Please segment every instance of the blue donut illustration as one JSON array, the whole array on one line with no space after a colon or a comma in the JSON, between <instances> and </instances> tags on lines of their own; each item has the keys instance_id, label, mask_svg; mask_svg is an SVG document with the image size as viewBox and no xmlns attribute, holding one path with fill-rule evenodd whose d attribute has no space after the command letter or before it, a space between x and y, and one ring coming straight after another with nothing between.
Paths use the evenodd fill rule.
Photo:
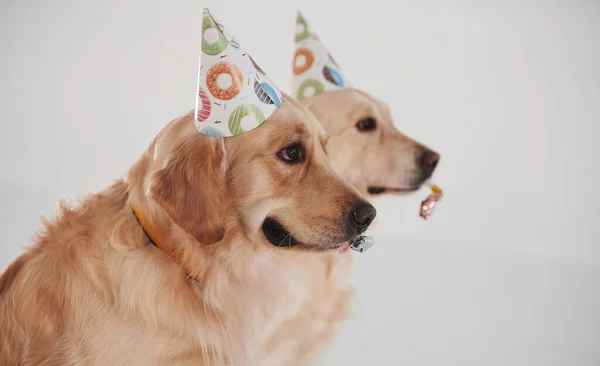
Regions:
<instances>
[{"instance_id":1,"label":"blue donut illustration","mask_svg":"<svg viewBox=\"0 0 600 366\"><path fill-rule=\"evenodd\" d=\"M254 89L257 96L263 103L270 104L275 104L275 106L280 107L281 103L281 100L273 87L267 83L260 83L256 80L254 84Z\"/></svg>"},{"instance_id":2,"label":"blue donut illustration","mask_svg":"<svg viewBox=\"0 0 600 366\"><path fill-rule=\"evenodd\" d=\"M326 80L342 88L344 87L344 81L342 77L339 72L338 72L333 68L328 66L324 66L323 70L323 74Z\"/></svg>"},{"instance_id":3,"label":"blue donut illustration","mask_svg":"<svg viewBox=\"0 0 600 366\"><path fill-rule=\"evenodd\" d=\"M224 137L224 135L218 130L214 128L210 127L203 128L200 132L206 135L214 137Z\"/></svg>"}]
</instances>

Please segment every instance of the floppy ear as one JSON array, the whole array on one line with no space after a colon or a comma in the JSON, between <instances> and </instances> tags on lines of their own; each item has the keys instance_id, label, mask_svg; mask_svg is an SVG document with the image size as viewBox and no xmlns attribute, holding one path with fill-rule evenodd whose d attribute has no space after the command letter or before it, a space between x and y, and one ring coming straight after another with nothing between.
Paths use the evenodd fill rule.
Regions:
<instances>
[{"instance_id":1,"label":"floppy ear","mask_svg":"<svg viewBox=\"0 0 600 366\"><path fill-rule=\"evenodd\" d=\"M224 162L225 158L221 146L222 142L215 138L198 134L193 138L185 141L171 151L170 156L165 167L154 174L150 186L150 190L152 197L165 211L173 221L202 244L212 244L222 239L225 233L225 217L227 208L230 202L226 180L227 174Z\"/></svg>"}]
</instances>

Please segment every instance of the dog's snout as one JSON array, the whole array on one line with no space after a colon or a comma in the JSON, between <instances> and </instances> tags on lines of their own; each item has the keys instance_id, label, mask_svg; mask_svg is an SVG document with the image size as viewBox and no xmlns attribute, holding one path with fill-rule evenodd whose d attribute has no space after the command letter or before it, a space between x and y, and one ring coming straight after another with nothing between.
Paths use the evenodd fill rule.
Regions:
<instances>
[{"instance_id":1,"label":"dog's snout","mask_svg":"<svg viewBox=\"0 0 600 366\"><path fill-rule=\"evenodd\" d=\"M425 151L422 158L422 165L427 166L429 166L435 168L440 158L439 154L435 152L431 151Z\"/></svg>"},{"instance_id":2,"label":"dog's snout","mask_svg":"<svg viewBox=\"0 0 600 366\"><path fill-rule=\"evenodd\" d=\"M376 209L372 205L367 202L360 202L351 209L350 216L350 220L354 227L358 228L361 233L365 231L369 226L374 219L376 215Z\"/></svg>"},{"instance_id":3,"label":"dog's snout","mask_svg":"<svg viewBox=\"0 0 600 366\"><path fill-rule=\"evenodd\" d=\"M429 178L433 173L440 159L440 155L434 151L428 150L424 150L419 159L419 164L422 174L424 180Z\"/></svg>"}]
</instances>

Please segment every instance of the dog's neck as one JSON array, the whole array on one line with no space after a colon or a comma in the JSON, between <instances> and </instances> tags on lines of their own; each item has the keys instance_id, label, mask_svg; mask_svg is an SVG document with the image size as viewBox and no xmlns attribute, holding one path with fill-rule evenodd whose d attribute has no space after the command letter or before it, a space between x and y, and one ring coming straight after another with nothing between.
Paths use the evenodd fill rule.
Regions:
<instances>
[{"instance_id":1,"label":"dog's neck","mask_svg":"<svg viewBox=\"0 0 600 366\"><path fill-rule=\"evenodd\" d=\"M257 359L263 335L272 333L276 325L282 322L306 300L301 294L307 291L290 291L289 287L307 286L303 283L309 278L311 268L295 261L296 256L287 256L275 248L249 240L244 232L236 229L227 230L222 240L213 245L203 246L171 221L150 200L138 199L139 189L132 192L126 182L119 181L82 205L87 215L102 215L102 219L109 220L115 223L113 231L100 230L89 244L97 246L98 258L104 258L106 251L103 245L111 245L111 262L103 265L117 285L123 280L118 276L125 272L130 273L137 260L143 259L154 264L141 266L140 285L132 287L130 295L120 300L132 304L128 309L148 315L147 319L156 319L156 315L145 312L148 300L157 301L160 308L172 306L178 309L179 314L185 313L195 319L194 311L201 313L208 321L198 331L198 339L218 342L222 354L215 354L214 358L223 358L223 364L250 364L247 359ZM161 283L170 284L175 291L168 291L162 296L156 296L156 278L161 278ZM151 246L132 212L131 206L135 207L138 216L148 234L160 249ZM170 319L167 313L160 315L160 321L165 324L182 319ZM114 259L120 253L129 258L138 258L127 262ZM180 253L179 247L191 248L190 244L197 246L187 253ZM206 331L219 336L206 338ZM118 262L125 264L129 268L117 266ZM141 256L129 255L130 251L134 251ZM185 275L194 274L194 280Z\"/></svg>"},{"instance_id":2,"label":"dog's neck","mask_svg":"<svg viewBox=\"0 0 600 366\"><path fill-rule=\"evenodd\" d=\"M241 229L227 230L222 240L209 246L202 246L199 242L196 250L185 253L179 248L185 248L183 241L195 239L186 234L176 225L165 227L152 220L139 208L132 209L145 233L163 253L173 259L182 269L186 277L194 282L193 286L198 288L203 308L212 310L220 318L219 322L227 329L237 329L224 335L231 348L231 357L241 363L245 363L240 357L256 357L264 338L273 333L274 329L298 309L304 301L306 282L310 278L309 267L304 266L287 252L252 242ZM290 276L272 276L280 273L286 273ZM305 260L308 255L301 255Z\"/></svg>"},{"instance_id":3,"label":"dog's neck","mask_svg":"<svg viewBox=\"0 0 600 366\"><path fill-rule=\"evenodd\" d=\"M144 154L129 171L125 179L128 195L128 203L141 225L155 245L177 262L189 275L200 282L214 252L226 242L239 235L237 228L241 226L234 207L232 194L221 187L226 187L227 171L226 158L222 141L194 135L194 139L186 143L193 144L195 148L183 153L176 146L166 149L167 141L162 144L160 134ZM168 151L170 155L168 159L163 157Z\"/></svg>"}]
</instances>

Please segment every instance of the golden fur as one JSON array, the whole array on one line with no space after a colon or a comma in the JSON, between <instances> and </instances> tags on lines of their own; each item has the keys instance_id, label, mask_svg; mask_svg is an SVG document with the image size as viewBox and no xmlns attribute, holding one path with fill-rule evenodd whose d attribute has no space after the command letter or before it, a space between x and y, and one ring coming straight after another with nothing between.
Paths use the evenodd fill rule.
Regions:
<instances>
[{"instance_id":1,"label":"golden fur","mask_svg":"<svg viewBox=\"0 0 600 366\"><path fill-rule=\"evenodd\" d=\"M0 365L264 365L277 349L284 358L294 354L309 362L321 339L304 340L289 352L284 351L286 339L271 341L280 330L298 324L308 325L320 334L328 334L331 323L342 317L348 293L345 273L337 280L338 271L331 270L338 258L329 254L353 235L345 227L348 208L362 200L358 191L344 182L329 166L323 148L327 142L325 133L314 117L296 102L285 96L282 107L261 127L240 136L221 140L201 135L194 129L192 112L172 122L161 132L123 179L72 207L60 206L57 218L47 223L33 246L8 267L0 279ZM277 247L267 242L260 227L267 216L277 218L301 243L291 248ZM277 158L277 152L294 141L305 145L306 160L303 164L287 165ZM304 312L317 296L327 300L327 309ZM132 207L156 246L151 245L132 212ZM288 358L289 362L301 364L303 360ZM331 289L335 289L335 297L328 296ZM279 365L289 364L281 358Z\"/></svg>"},{"instance_id":2,"label":"golden fur","mask_svg":"<svg viewBox=\"0 0 600 366\"><path fill-rule=\"evenodd\" d=\"M419 170L418 159L428 148L398 131L391 117L389 109L382 101L364 92L354 89L345 89L336 91L329 91L300 102L309 109L323 125L329 137L326 149L331 165L341 177L350 182L366 196L369 186L393 188L393 193L401 194L417 190L424 181ZM332 338L335 324L348 316L353 289L349 278L354 254L345 247L341 250L327 253L325 258L314 258L310 266L313 273L310 293L297 313L290 316L264 344L265 356L261 365L310 365ZM375 118L378 127L373 131L359 133L355 124L368 117Z\"/></svg>"},{"instance_id":3,"label":"golden fur","mask_svg":"<svg viewBox=\"0 0 600 366\"><path fill-rule=\"evenodd\" d=\"M333 91L329 91L300 102L311 111L323 125L329 137L326 149L328 157L332 166L340 175L367 196L369 186L374 186L392 189L394 193L407 193L417 190L424 180L419 161L421 156L430 149L400 132L395 125L388 106L380 100L369 94L356 89L344 89ZM373 118L376 122L376 130L367 132L359 132L355 125L368 117Z\"/></svg>"}]
</instances>

